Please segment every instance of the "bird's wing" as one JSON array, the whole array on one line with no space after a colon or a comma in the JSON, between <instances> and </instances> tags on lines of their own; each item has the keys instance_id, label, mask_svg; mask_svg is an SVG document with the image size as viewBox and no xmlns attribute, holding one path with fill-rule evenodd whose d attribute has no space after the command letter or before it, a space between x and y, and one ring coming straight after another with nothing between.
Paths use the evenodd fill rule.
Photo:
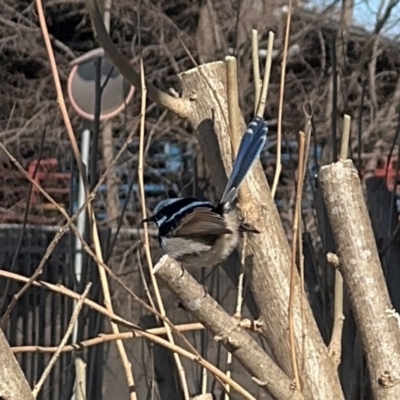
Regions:
<instances>
[{"instance_id":1,"label":"bird's wing","mask_svg":"<svg viewBox=\"0 0 400 400\"><path fill-rule=\"evenodd\" d=\"M211 235L218 236L224 234L233 233L231 229L228 228L223 217L211 209L204 207L200 207L195 209L189 214L182 218L179 225L172 234L175 236L188 236Z\"/></svg>"}]
</instances>

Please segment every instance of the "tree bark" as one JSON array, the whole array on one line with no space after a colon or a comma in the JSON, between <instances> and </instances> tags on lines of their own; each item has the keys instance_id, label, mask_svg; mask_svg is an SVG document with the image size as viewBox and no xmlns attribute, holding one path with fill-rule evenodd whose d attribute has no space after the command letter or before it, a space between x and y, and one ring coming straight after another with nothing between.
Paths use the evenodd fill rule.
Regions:
<instances>
[{"instance_id":1,"label":"tree bark","mask_svg":"<svg viewBox=\"0 0 400 400\"><path fill-rule=\"evenodd\" d=\"M115 172L115 169L110 169L107 175L106 182L106 186L107 190L106 197L107 225L111 228L116 226L117 221L120 214L120 208L118 192L118 184ZM102 144L104 167L107 168L112 162L114 158L114 149L112 129L112 121L107 121L104 125L102 132Z\"/></svg>"},{"instance_id":2,"label":"tree bark","mask_svg":"<svg viewBox=\"0 0 400 400\"><path fill-rule=\"evenodd\" d=\"M156 268L162 263L157 275L182 303L186 310L192 314L196 319L204 324L215 335L214 340L219 340L252 375L260 385L276 399L287 400L303 399L301 393L292 389L292 382L270 357L249 334L249 333L239 326L239 320L229 315L212 297L205 293L205 289L192 277L188 271L183 271L179 263L167 256L163 256L158 263Z\"/></svg>"},{"instance_id":3,"label":"tree bark","mask_svg":"<svg viewBox=\"0 0 400 400\"><path fill-rule=\"evenodd\" d=\"M374 398L378 400L400 400L400 335L398 315L394 313L385 281L372 228L357 171L351 161L347 160L321 168L318 176L337 248L341 271L348 291L352 307L361 336L368 367Z\"/></svg>"},{"instance_id":4,"label":"tree bark","mask_svg":"<svg viewBox=\"0 0 400 400\"><path fill-rule=\"evenodd\" d=\"M19 400L23 399L26 400L33 399L31 389L12 351L2 330L0 328L0 400Z\"/></svg>"},{"instance_id":5,"label":"tree bark","mask_svg":"<svg viewBox=\"0 0 400 400\"><path fill-rule=\"evenodd\" d=\"M249 189L243 197L240 204L243 217L249 223L257 228L262 233L253 236L247 241L246 252L246 271L254 297L258 306L263 324L262 329L265 336L278 364L292 378L292 369L288 336L288 317L290 266L290 248L276 207L270 192L261 164L257 162L246 179ZM190 120L196 129L198 138L217 189L221 193L227 181L227 171L231 171L232 161L231 143L228 127L226 68L223 62L215 62L190 70L179 75L183 87L182 97L192 102ZM314 318L307 298L304 298L303 322L301 316L301 300L299 278L296 272L296 294L294 316L294 327L296 339L297 358L300 364L304 364L301 379L303 383L303 393L305 398L313 399L336 400L343 399L343 394L336 369L329 355ZM240 121L240 130L245 131L245 123L241 116ZM305 355L302 354L304 333L306 339L304 343Z\"/></svg>"}]
</instances>

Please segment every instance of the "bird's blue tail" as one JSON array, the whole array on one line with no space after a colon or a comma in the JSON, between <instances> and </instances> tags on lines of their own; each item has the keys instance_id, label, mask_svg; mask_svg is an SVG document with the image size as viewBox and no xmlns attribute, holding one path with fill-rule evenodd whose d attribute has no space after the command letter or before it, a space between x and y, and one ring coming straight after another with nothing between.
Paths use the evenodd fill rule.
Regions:
<instances>
[{"instance_id":1,"label":"bird's blue tail","mask_svg":"<svg viewBox=\"0 0 400 400\"><path fill-rule=\"evenodd\" d=\"M261 151L263 148L267 138L268 128L264 119L257 117L255 117L248 126L242 138L237 155L236 159L233 166L232 172L229 178L224 192L221 198L220 204L226 206L230 207L237 195L239 187L245 178L252 166L259 156Z\"/></svg>"}]
</instances>

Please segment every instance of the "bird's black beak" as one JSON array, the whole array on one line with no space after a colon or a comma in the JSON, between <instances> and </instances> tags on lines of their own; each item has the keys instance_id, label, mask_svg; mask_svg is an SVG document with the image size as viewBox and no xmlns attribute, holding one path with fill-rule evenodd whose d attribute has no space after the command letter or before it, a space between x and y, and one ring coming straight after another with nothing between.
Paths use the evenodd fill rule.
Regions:
<instances>
[{"instance_id":1,"label":"bird's black beak","mask_svg":"<svg viewBox=\"0 0 400 400\"><path fill-rule=\"evenodd\" d=\"M142 225L145 223L154 222L154 221L153 217L149 217L147 218L142 220L140 223Z\"/></svg>"}]
</instances>

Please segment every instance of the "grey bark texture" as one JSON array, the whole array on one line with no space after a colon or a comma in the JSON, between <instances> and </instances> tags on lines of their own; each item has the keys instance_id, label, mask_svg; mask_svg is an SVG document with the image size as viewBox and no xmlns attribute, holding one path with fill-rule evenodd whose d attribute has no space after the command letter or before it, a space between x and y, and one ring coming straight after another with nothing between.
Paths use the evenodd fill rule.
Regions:
<instances>
[{"instance_id":1,"label":"grey bark texture","mask_svg":"<svg viewBox=\"0 0 400 400\"><path fill-rule=\"evenodd\" d=\"M14 355L2 330L0 328L0 400L33 400L33 396L31 390L27 381Z\"/></svg>"},{"instance_id":2,"label":"grey bark texture","mask_svg":"<svg viewBox=\"0 0 400 400\"><path fill-rule=\"evenodd\" d=\"M357 171L351 160L346 160L321 168L318 176L337 248L341 271L348 291L352 307L361 336L368 367L374 398L378 400L400 400L400 332L398 314L394 313L381 266L374 236Z\"/></svg>"}]
</instances>

